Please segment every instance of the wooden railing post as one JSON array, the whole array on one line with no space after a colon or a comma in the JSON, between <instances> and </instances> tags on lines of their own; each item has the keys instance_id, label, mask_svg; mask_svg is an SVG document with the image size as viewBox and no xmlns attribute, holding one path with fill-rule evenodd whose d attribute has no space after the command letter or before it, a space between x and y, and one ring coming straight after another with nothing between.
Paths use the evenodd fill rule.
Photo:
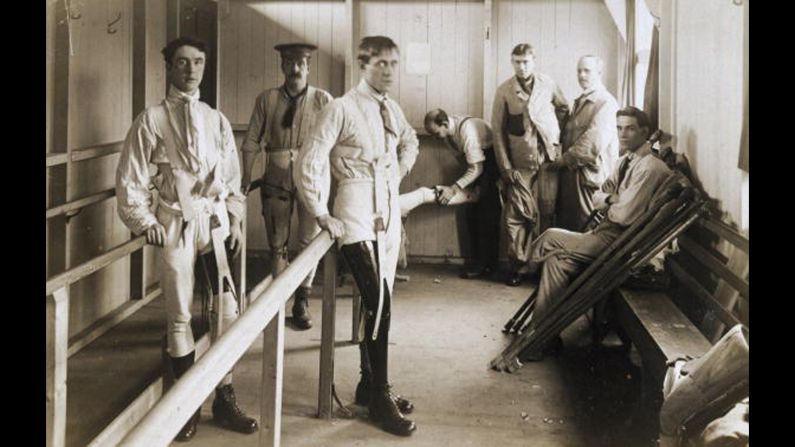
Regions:
<instances>
[{"instance_id":1,"label":"wooden railing post","mask_svg":"<svg viewBox=\"0 0 795 447\"><path fill-rule=\"evenodd\" d=\"M337 269L337 255L336 248L332 246L324 258L324 271L322 317L320 361L318 407L318 417L324 419L330 419L333 413L332 390L334 375L335 313L335 296Z\"/></svg>"},{"instance_id":2,"label":"wooden railing post","mask_svg":"<svg viewBox=\"0 0 795 447\"><path fill-rule=\"evenodd\" d=\"M259 447L278 447L280 443L283 380L284 330L285 306L282 304L278 313L268 324L263 332L263 348L261 386L260 392L261 416L261 426L259 442Z\"/></svg>"},{"instance_id":3,"label":"wooden railing post","mask_svg":"<svg viewBox=\"0 0 795 447\"><path fill-rule=\"evenodd\" d=\"M66 386L68 350L68 326L69 306L68 285L57 290L47 298L46 313L46 432L47 437L46 445L50 447L61 447L65 445L66 414L66 405L67 391Z\"/></svg>"},{"instance_id":4,"label":"wooden railing post","mask_svg":"<svg viewBox=\"0 0 795 447\"><path fill-rule=\"evenodd\" d=\"M358 286L356 283L354 278L352 286L352 328L351 343L361 343L359 332L361 315L361 295L359 292Z\"/></svg>"}]
</instances>

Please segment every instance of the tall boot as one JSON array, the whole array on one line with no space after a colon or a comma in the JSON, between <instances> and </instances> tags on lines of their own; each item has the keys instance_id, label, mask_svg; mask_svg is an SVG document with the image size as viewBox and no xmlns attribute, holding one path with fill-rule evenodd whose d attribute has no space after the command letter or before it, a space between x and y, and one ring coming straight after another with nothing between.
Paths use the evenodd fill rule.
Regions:
<instances>
[{"instance_id":1,"label":"tall boot","mask_svg":"<svg viewBox=\"0 0 795 447\"><path fill-rule=\"evenodd\" d=\"M373 387L372 382L372 374L366 342L359 343L360 353L360 373L361 377L355 392L355 404L368 407L370 399L371 391ZM410 400L406 399L399 395L389 392L390 396L395 402L401 413L406 414L413 412L414 406Z\"/></svg>"},{"instance_id":2,"label":"tall boot","mask_svg":"<svg viewBox=\"0 0 795 447\"><path fill-rule=\"evenodd\" d=\"M213 402L212 409L214 421L220 426L240 433L249 434L256 432L258 429L258 422L253 418L249 417L243 413L241 409L237 406L235 393L231 384L227 384L216 388L215 398Z\"/></svg>"},{"instance_id":3,"label":"tall boot","mask_svg":"<svg viewBox=\"0 0 795 447\"><path fill-rule=\"evenodd\" d=\"M306 330L312 328L312 323L311 316L308 309L309 305L308 301L311 291L311 287L299 286L295 293L294 303L292 308L293 322L299 330Z\"/></svg>"},{"instance_id":4,"label":"tall boot","mask_svg":"<svg viewBox=\"0 0 795 447\"><path fill-rule=\"evenodd\" d=\"M170 357L175 379L179 379L194 363L195 359L195 351L181 357ZM186 423L175 438L175 441L182 442L188 441L195 436L197 429L197 424L200 419L201 407L200 407Z\"/></svg>"},{"instance_id":5,"label":"tall boot","mask_svg":"<svg viewBox=\"0 0 795 447\"><path fill-rule=\"evenodd\" d=\"M367 337L366 342L372 370L372 384L368 406L370 419L379 424L382 429L390 433L401 436L410 436L416 429L416 423L404 417L392 396L387 378L388 364L388 335L390 319L389 313L384 314L380 323L378 336L376 340L372 340L375 316L372 312L367 311L368 320L366 326Z\"/></svg>"}]
</instances>

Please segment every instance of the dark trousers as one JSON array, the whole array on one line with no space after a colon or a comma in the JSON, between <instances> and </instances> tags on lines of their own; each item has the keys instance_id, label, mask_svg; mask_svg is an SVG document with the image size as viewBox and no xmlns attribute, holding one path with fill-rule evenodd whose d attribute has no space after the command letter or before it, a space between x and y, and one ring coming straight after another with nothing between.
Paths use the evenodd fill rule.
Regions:
<instances>
[{"instance_id":1,"label":"dark trousers","mask_svg":"<svg viewBox=\"0 0 795 447\"><path fill-rule=\"evenodd\" d=\"M474 266L496 268L498 260L499 239L501 212L496 182L499 177L499 172L497 167L493 150L485 150L484 171L474 183L480 188L480 197L478 202L465 205L464 215L466 224L469 230L469 241L464 240L466 236L463 231L459 231L459 243L463 255L466 244L471 242L473 262Z\"/></svg>"},{"instance_id":2,"label":"dark trousers","mask_svg":"<svg viewBox=\"0 0 795 447\"><path fill-rule=\"evenodd\" d=\"M373 340L378 302L378 286L379 278L377 265L377 243L373 241L365 241L352 244L343 245L341 251L344 258L350 268L361 294L365 321L365 339L361 344L362 370L371 369L374 389L385 388L388 383L388 337L391 315L391 297L385 280L383 285L384 289L384 300L377 338ZM369 358L369 365L364 364Z\"/></svg>"}]
</instances>

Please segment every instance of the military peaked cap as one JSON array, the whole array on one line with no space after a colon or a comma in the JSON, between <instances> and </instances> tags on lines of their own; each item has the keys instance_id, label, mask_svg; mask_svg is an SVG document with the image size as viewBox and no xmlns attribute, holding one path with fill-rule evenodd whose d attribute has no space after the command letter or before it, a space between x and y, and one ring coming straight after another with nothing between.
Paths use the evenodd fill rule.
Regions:
<instances>
[{"instance_id":1,"label":"military peaked cap","mask_svg":"<svg viewBox=\"0 0 795 447\"><path fill-rule=\"evenodd\" d=\"M311 52L317 49L317 46L311 44L305 43L287 43L283 44L275 45L274 49L280 52L282 57L306 57L311 55Z\"/></svg>"}]
</instances>

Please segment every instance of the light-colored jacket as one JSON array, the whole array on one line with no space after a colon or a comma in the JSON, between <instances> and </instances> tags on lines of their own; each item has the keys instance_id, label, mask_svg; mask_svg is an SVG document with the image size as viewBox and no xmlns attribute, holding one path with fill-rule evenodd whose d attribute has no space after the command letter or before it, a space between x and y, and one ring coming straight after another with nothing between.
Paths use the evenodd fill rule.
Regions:
<instances>
[{"instance_id":1,"label":"light-colored jacket","mask_svg":"<svg viewBox=\"0 0 795 447\"><path fill-rule=\"evenodd\" d=\"M134 234L143 234L149 226L159 221L151 209L153 194L149 188L152 183L158 191L159 207L173 214L182 215L184 202L179 196L180 185L185 185L190 197L186 198L192 208L201 208L203 212L215 213L228 228L227 213L241 219L245 205L245 198L240 191L241 174L233 133L228 120L222 113L194 98L197 115L201 121L195 124L201 129L201 137L198 142L200 170L193 173L187 166L182 155L186 152L185 120L183 110L187 96L171 86L168 96L162 103L148 108L136 118L124 141L116 173L116 191L119 217ZM156 175L149 174L149 164L157 165Z\"/></svg>"},{"instance_id":2,"label":"light-colored jacket","mask_svg":"<svg viewBox=\"0 0 795 447\"><path fill-rule=\"evenodd\" d=\"M383 261L382 266L390 291L393 284L400 243L400 231L399 182L413 166L417 156L419 143L415 132L394 100L385 98L397 136L386 135L380 113L378 93L363 80L342 97L334 100L320 112L314 129L299 151L293 174L299 198L314 217L329 214L328 203L331 176L335 179L337 188L332 215L343 222L345 233L337 242L341 245L376 240L375 217L380 212L385 224L386 257Z\"/></svg>"},{"instance_id":3,"label":"light-colored jacket","mask_svg":"<svg viewBox=\"0 0 795 447\"><path fill-rule=\"evenodd\" d=\"M616 127L616 113L618 109L618 105L615 99L605 88L601 86L580 100L579 108L573 110L567 121L561 137L561 144L563 153L570 152L574 157L579 168L580 180L592 187L599 188L616 166L619 155L619 148Z\"/></svg>"},{"instance_id":4,"label":"light-colored jacket","mask_svg":"<svg viewBox=\"0 0 795 447\"><path fill-rule=\"evenodd\" d=\"M553 162L560 154L559 144L560 124L568 114L568 104L561 90L550 77L541 73L535 73L533 86L530 96L525 92L515 76L502 83L496 91L492 112L492 127L496 160L501 172L512 169L538 169L539 165L545 161L544 156ZM509 115L521 115L525 132L523 136L510 135L507 130L507 120ZM546 155L530 149L536 147L536 143L527 140L536 135L530 131L534 126L545 148Z\"/></svg>"}]
</instances>

